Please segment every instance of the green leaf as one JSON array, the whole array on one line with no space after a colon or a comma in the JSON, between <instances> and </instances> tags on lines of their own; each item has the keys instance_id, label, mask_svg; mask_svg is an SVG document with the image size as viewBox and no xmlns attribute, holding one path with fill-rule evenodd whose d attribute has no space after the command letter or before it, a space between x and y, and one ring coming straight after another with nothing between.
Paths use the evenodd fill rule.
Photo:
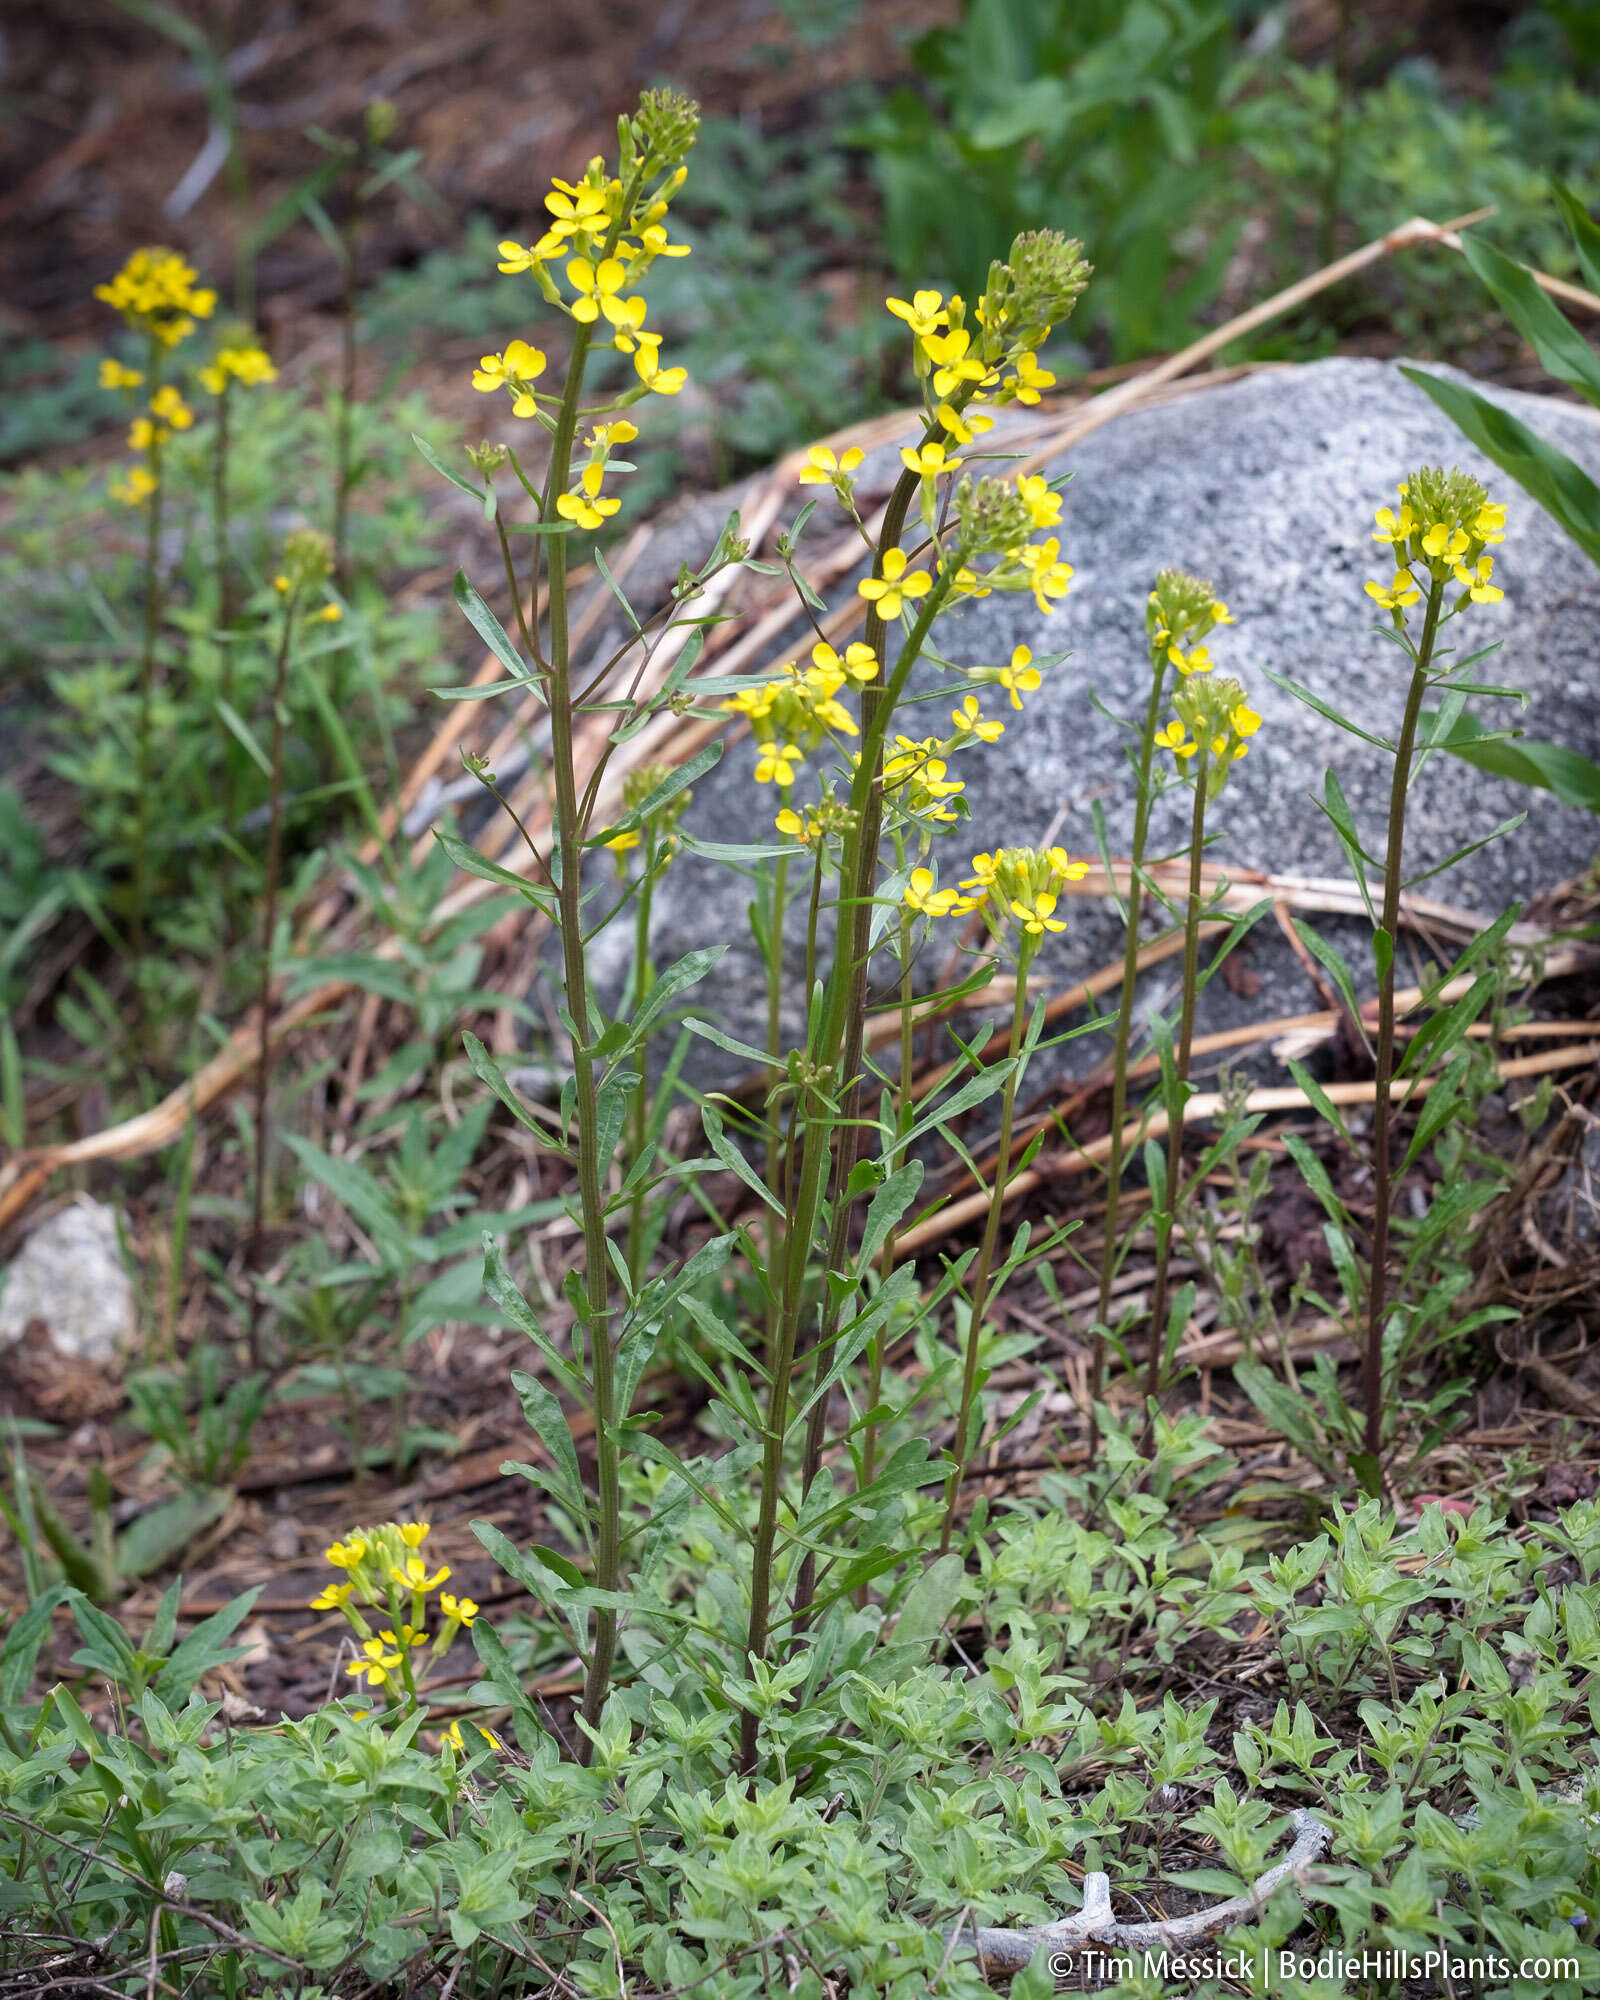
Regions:
<instances>
[{"instance_id":1,"label":"green leaf","mask_svg":"<svg viewBox=\"0 0 1600 2000\"><path fill-rule=\"evenodd\" d=\"M576 1447L565 1412L550 1388L536 1377L521 1370L512 1370L510 1381L521 1402L524 1417L568 1483L575 1499L582 1501L584 1490Z\"/></svg>"},{"instance_id":2,"label":"green leaf","mask_svg":"<svg viewBox=\"0 0 1600 2000\"><path fill-rule=\"evenodd\" d=\"M1348 1145L1354 1146L1354 1142L1341 1112L1327 1095L1322 1086L1310 1073L1302 1062L1291 1058L1287 1065L1294 1080L1305 1093L1313 1107L1335 1129Z\"/></svg>"},{"instance_id":3,"label":"green leaf","mask_svg":"<svg viewBox=\"0 0 1600 2000\"><path fill-rule=\"evenodd\" d=\"M116 1560L119 1576L139 1578L162 1567L181 1554L195 1538L220 1519L232 1499L228 1491L196 1489L171 1497L136 1517L117 1539Z\"/></svg>"},{"instance_id":4,"label":"green leaf","mask_svg":"<svg viewBox=\"0 0 1600 2000\"><path fill-rule=\"evenodd\" d=\"M1471 766L1502 778L1548 791L1565 804L1600 813L1600 765L1563 745L1534 742L1490 730L1469 714L1461 714L1437 745ZM1424 723L1432 720L1425 712Z\"/></svg>"},{"instance_id":5,"label":"green leaf","mask_svg":"<svg viewBox=\"0 0 1600 2000\"><path fill-rule=\"evenodd\" d=\"M1402 363L1401 372L1432 399L1474 445L1519 484L1551 516L1592 561L1600 565L1600 487L1567 456L1537 436L1513 415L1474 391Z\"/></svg>"},{"instance_id":6,"label":"green leaf","mask_svg":"<svg viewBox=\"0 0 1600 2000\"><path fill-rule=\"evenodd\" d=\"M154 1683L156 1693L171 1707L179 1706L203 1674L239 1656L246 1649L229 1647L225 1642L254 1607L262 1586L255 1586L230 1601L226 1606L197 1625L180 1644Z\"/></svg>"},{"instance_id":7,"label":"green leaf","mask_svg":"<svg viewBox=\"0 0 1600 2000\"><path fill-rule=\"evenodd\" d=\"M535 681L536 677L528 664L524 662L496 616L489 608L463 571L458 570L454 582L453 592L456 602L471 625L505 667L525 683Z\"/></svg>"},{"instance_id":8,"label":"green leaf","mask_svg":"<svg viewBox=\"0 0 1600 2000\"><path fill-rule=\"evenodd\" d=\"M925 1175L921 1161L907 1161L880 1186L869 1205L857 1259L858 1269L865 1271L890 1233L917 1195Z\"/></svg>"},{"instance_id":9,"label":"green leaf","mask_svg":"<svg viewBox=\"0 0 1600 2000\"><path fill-rule=\"evenodd\" d=\"M449 467L430 444L417 433L411 432L411 440L414 447L423 458L440 476L482 502L485 496L484 488L467 479Z\"/></svg>"},{"instance_id":10,"label":"green leaf","mask_svg":"<svg viewBox=\"0 0 1600 2000\"><path fill-rule=\"evenodd\" d=\"M913 1584L894 1624L891 1642L897 1646L909 1643L925 1654L931 1650L960 1602L966 1589L965 1564L956 1553L948 1553L933 1562Z\"/></svg>"},{"instance_id":11,"label":"green leaf","mask_svg":"<svg viewBox=\"0 0 1600 2000\"><path fill-rule=\"evenodd\" d=\"M1582 203L1565 184L1557 181L1552 183L1552 192L1571 236L1586 283L1591 290L1600 292L1600 231Z\"/></svg>"},{"instance_id":12,"label":"green leaf","mask_svg":"<svg viewBox=\"0 0 1600 2000\"><path fill-rule=\"evenodd\" d=\"M701 1106L703 1125L708 1142L718 1159L744 1183L769 1210L780 1217L785 1213L782 1205L769 1190L753 1166L725 1135L722 1118L708 1103Z\"/></svg>"},{"instance_id":13,"label":"green leaf","mask_svg":"<svg viewBox=\"0 0 1600 2000\"><path fill-rule=\"evenodd\" d=\"M447 829L435 826L435 838L454 863L466 873L511 888L553 921L557 912L553 896L525 878L484 857L475 847Z\"/></svg>"},{"instance_id":14,"label":"green leaf","mask_svg":"<svg viewBox=\"0 0 1600 2000\"><path fill-rule=\"evenodd\" d=\"M55 1609L69 1598L70 1589L58 1583L35 1599L12 1625L0 1654L0 1703L8 1714L13 1713L25 1702L39 1652L50 1627Z\"/></svg>"},{"instance_id":15,"label":"green leaf","mask_svg":"<svg viewBox=\"0 0 1600 2000\"><path fill-rule=\"evenodd\" d=\"M1483 239L1469 234L1462 237L1462 251L1470 267L1495 298L1514 326L1537 354L1546 372L1600 407L1600 358L1526 268Z\"/></svg>"}]
</instances>

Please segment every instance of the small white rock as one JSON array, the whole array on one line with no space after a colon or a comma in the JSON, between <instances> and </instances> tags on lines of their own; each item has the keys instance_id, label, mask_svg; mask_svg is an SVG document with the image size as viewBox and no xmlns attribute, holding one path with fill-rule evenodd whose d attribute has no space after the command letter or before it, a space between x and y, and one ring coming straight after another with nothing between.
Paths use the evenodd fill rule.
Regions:
<instances>
[{"instance_id":1,"label":"small white rock","mask_svg":"<svg viewBox=\"0 0 1600 2000\"><path fill-rule=\"evenodd\" d=\"M57 1354L95 1364L112 1362L137 1329L134 1291L121 1257L115 1211L87 1196L80 1196L34 1231L6 1271L0 1291L0 1351L16 1344L35 1320L44 1323Z\"/></svg>"}]
</instances>

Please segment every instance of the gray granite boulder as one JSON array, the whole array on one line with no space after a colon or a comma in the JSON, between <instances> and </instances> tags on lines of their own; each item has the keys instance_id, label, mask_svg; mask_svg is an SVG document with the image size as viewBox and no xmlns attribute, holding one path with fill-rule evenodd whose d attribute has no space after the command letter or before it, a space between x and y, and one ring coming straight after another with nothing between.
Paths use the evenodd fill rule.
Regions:
<instances>
[{"instance_id":1,"label":"gray granite boulder","mask_svg":"<svg viewBox=\"0 0 1600 2000\"><path fill-rule=\"evenodd\" d=\"M1059 537L1077 572L1071 595L1049 620L1025 596L989 597L955 612L940 625L942 650L962 663L1003 663L1019 643L1039 654L1070 652L1016 717L992 689L984 706L1009 724L1001 741L961 761L973 820L941 847L944 880L955 880L972 851L1055 835L1077 853L1093 853L1091 804L1104 803L1114 852L1125 852L1132 811L1121 736L1090 699L1131 717L1147 697L1144 607L1156 571L1169 564L1211 578L1238 621L1212 636L1215 664L1243 680L1264 725L1215 812L1216 860L1276 872L1347 875L1333 832L1311 799L1334 763L1371 848L1380 851L1390 763L1268 682L1263 669L1289 674L1375 732L1397 728L1405 685L1404 659L1373 628L1380 617L1362 583L1388 577L1387 551L1370 539L1374 509L1394 502L1396 481L1418 463L1458 463L1482 477L1510 515L1495 574L1506 600L1455 623L1451 635L1473 648L1501 638L1502 649L1476 673L1527 691L1526 732L1600 757L1600 576L1531 500L1482 459L1394 365L1336 359L1258 376L1111 422L1050 470L1072 469ZM1406 836L1410 871L1431 866L1520 810L1525 824L1438 878L1427 892L1490 913L1584 869L1600 844L1595 817L1438 756L1420 774ZM736 947L699 1000L736 1031L760 1039L759 971L744 912L749 890L728 871L689 857L671 871L658 895L657 951L662 961L709 941L733 938ZM751 783L753 748L746 738L700 786L686 824L708 840L751 840L770 826L774 794ZM1204 1027L1324 1004L1270 922L1252 942L1250 963L1262 983L1246 1000L1214 981ZM1600 478L1600 421L1572 404L1496 389L1489 392ZM1111 907L1081 900L1041 966L1063 980L1105 963L1121 946ZM1175 793L1157 810L1156 848L1184 840L1187 793ZM1170 973L1155 974L1146 1002L1171 994ZM1515 715L1511 704L1476 702L1477 713ZM916 730L945 726L943 706Z\"/></svg>"}]
</instances>

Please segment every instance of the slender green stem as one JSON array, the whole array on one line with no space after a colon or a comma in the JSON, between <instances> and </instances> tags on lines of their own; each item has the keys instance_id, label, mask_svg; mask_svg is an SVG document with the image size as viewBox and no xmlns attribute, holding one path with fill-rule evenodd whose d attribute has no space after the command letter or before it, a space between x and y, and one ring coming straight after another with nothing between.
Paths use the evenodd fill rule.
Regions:
<instances>
[{"instance_id":1,"label":"slender green stem","mask_svg":"<svg viewBox=\"0 0 1600 2000\"><path fill-rule=\"evenodd\" d=\"M896 1083L896 1141L887 1164L891 1174L899 1170L905 1159L904 1134L909 1130L914 1109L913 1084L914 1038L914 982L911 949L913 926L909 912L903 911L900 919L901 979L899 1010L899 1062ZM880 1326L869 1341L867 1403L868 1411L876 1409L881 1399L887 1331ZM864 1427L862 1451L862 1485L870 1488L875 1476L879 1426L875 1420ZM891 1227L883 1244L880 1259L880 1279L886 1283L894 1268L897 1255L897 1231Z\"/></svg>"},{"instance_id":2,"label":"slender green stem","mask_svg":"<svg viewBox=\"0 0 1600 2000\"><path fill-rule=\"evenodd\" d=\"M585 1253L585 1298L596 1457L595 1588L615 1594L621 1578L621 1486L611 1325L610 1252L607 1238L596 1067L590 1044L590 1015L582 923L583 830L575 774L566 536L550 535L548 587L549 662L546 686L550 716L558 911L565 994L572 1024L579 1191ZM557 501L567 489L592 328L575 321L566 381L553 435L541 519L551 524L558 522ZM614 1608L597 1608L580 1713L584 1722L597 1726L607 1697L615 1658L617 1621ZM604 255L610 255L637 196L637 176L625 193L606 239ZM588 1763L593 1742L585 1732L577 1748L580 1762Z\"/></svg>"},{"instance_id":3,"label":"slender green stem","mask_svg":"<svg viewBox=\"0 0 1600 2000\"><path fill-rule=\"evenodd\" d=\"M1393 1197L1390 1100L1395 1034L1394 946L1403 884L1403 843L1406 799L1420 713L1440 617L1444 585L1436 580L1432 585L1396 750L1389 805L1381 927L1389 943L1379 960L1379 1002L1373 1133L1374 1216L1366 1334L1362 1371L1365 1453L1382 1463L1383 1331L1386 1304L1388 1244Z\"/></svg>"},{"instance_id":4,"label":"slender green stem","mask_svg":"<svg viewBox=\"0 0 1600 2000\"><path fill-rule=\"evenodd\" d=\"M225 631L232 625L234 616L232 570L230 551L230 497L228 473L230 452L231 378L225 376L216 407L216 428L212 459L212 504L218 626ZM231 687L231 669L225 660L225 687ZM225 693L224 698L231 700L231 694Z\"/></svg>"},{"instance_id":5,"label":"slender green stem","mask_svg":"<svg viewBox=\"0 0 1600 2000\"><path fill-rule=\"evenodd\" d=\"M1131 843L1125 952L1115 1031L1105 1216L1096 1322L1093 1335L1089 1385L1088 1454L1091 1466L1098 1456L1099 1406L1104 1384L1106 1343L1118 1254L1118 1227L1125 1154L1123 1136L1127 1099L1127 1076L1139 960L1143 886L1142 875L1152 800L1151 778L1155 738L1166 682L1166 652L1158 647L1153 664L1151 689L1140 742L1134 824Z\"/></svg>"},{"instance_id":6,"label":"slender green stem","mask_svg":"<svg viewBox=\"0 0 1600 2000\"><path fill-rule=\"evenodd\" d=\"M1018 957L1008 1051L1013 1066L1003 1087L996 1167L987 1216L971 1290L962 1383L953 1443L955 1463L947 1481L939 1553L944 1554L950 1547L970 1447L969 1434L977 1390L983 1320L990 1302L990 1281L1010 1173L1015 1102L1021 1064L1020 1059L1027 1017L1028 973L1036 948L1036 939L1024 934Z\"/></svg>"},{"instance_id":7,"label":"slender green stem","mask_svg":"<svg viewBox=\"0 0 1600 2000\"><path fill-rule=\"evenodd\" d=\"M774 1087L782 1076L781 1000L782 996L784 945L788 895L788 854L778 857L771 880L764 941L766 984L766 1047ZM766 1156L766 1186L776 1192L782 1172L783 1145L780 1125L774 1116L767 1121ZM769 1347L776 1332L777 1299L769 1292L766 1331ZM787 803L787 788L783 795Z\"/></svg>"},{"instance_id":8,"label":"slender green stem","mask_svg":"<svg viewBox=\"0 0 1600 2000\"><path fill-rule=\"evenodd\" d=\"M642 1008L654 984L654 971L650 953L651 906L653 898L654 870L648 867L635 901L635 943L634 1014ZM636 1051L640 1074L629 1105L629 1169L642 1158L648 1138L650 1119L649 1043L647 1038ZM643 1282L645 1262L645 1224L647 1197L643 1181L630 1198L627 1259L632 1286L636 1292Z\"/></svg>"},{"instance_id":9,"label":"slender green stem","mask_svg":"<svg viewBox=\"0 0 1600 2000\"><path fill-rule=\"evenodd\" d=\"M147 450L148 468L154 484L147 498L145 560L145 610L138 678L138 702L130 938L134 967L138 1037L142 1044L148 1023L145 978L146 927L150 893L149 860L149 813L152 782L153 714L158 668L157 654L162 607L160 540L164 488L162 443L157 429ZM161 345L153 336L147 346L146 379L152 401L160 386Z\"/></svg>"},{"instance_id":10,"label":"slender green stem","mask_svg":"<svg viewBox=\"0 0 1600 2000\"><path fill-rule=\"evenodd\" d=\"M281 853L283 733L286 679L296 605L293 592L285 602L272 688L269 815L262 917L258 1001L260 1050L255 1082L255 1152L252 1224L249 1262L252 1272L260 1273L264 1262L265 1213L269 1155L269 1095L271 1064L270 1030L273 946L275 936ZM251 1366L259 1370L263 1362L260 1334L261 1293L258 1286L252 1290L249 1330Z\"/></svg>"},{"instance_id":11,"label":"slender green stem","mask_svg":"<svg viewBox=\"0 0 1600 2000\"><path fill-rule=\"evenodd\" d=\"M1157 1222L1156 1264L1149 1318L1149 1350L1145 1384L1147 1403L1160 1395L1165 1342L1171 1249L1180 1193L1185 1104L1191 1058L1197 987L1200 921L1203 904L1202 874L1209 749L1203 741L1195 758L1193 805L1190 844L1190 867L1185 917L1180 1028L1174 1059L1174 1080L1168 1107L1168 1145L1165 1223ZM1153 1420L1147 1417L1145 1436L1147 1442L1153 1433Z\"/></svg>"},{"instance_id":12,"label":"slender green stem","mask_svg":"<svg viewBox=\"0 0 1600 2000\"><path fill-rule=\"evenodd\" d=\"M357 245L354 224L344 237L341 267L340 320L341 361L339 398L335 427L334 509L333 534L335 575L342 589L348 585L347 545L357 353Z\"/></svg>"}]
</instances>

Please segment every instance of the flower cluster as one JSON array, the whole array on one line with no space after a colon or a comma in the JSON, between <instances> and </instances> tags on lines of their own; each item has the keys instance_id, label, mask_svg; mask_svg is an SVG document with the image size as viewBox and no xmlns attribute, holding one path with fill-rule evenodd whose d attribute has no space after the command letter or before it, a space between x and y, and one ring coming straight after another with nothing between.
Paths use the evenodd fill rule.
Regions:
<instances>
[{"instance_id":1,"label":"flower cluster","mask_svg":"<svg viewBox=\"0 0 1600 2000\"><path fill-rule=\"evenodd\" d=\"M627 870L626 855L647 841L652 865L664 867L676 852L677 838L672 829L691 801L693 793L686 787L679 789L632 826L626 826L606 839L605 845L616 856L619 873ZM638 811L671 775L673 766L650 761L632 768L624 778L622 796L624 822Z\"/></svg>"},{"instance_id":2,"label":"flower cluster","mask_svg":"<svg viewBox=\"0 0 1600 2000\"><path fill-rule=\"evenodd\" d=\"M196 285L196 271L177 253L156 247L134 251L113 279L95 288L94 296L120 313L130 328L147 335L167 348L175 346L193 332L197 320L211 317L218 297L214 290Z\"/></svg>"},{"instance_id":3,"label":"flower cluster","mask_svg":"<svg viewBox=\"0 0 1600 2000\"><path fill-rule=\"evenodd\" d=\"M1187 778L1204 773L1208 797L1215 797L1222 789L1231 765L1246 756L1250 740L1260 728L1262 718L1248 706L1243 687L1232 677L1209 675L1181 681L1173 696L1176 714L1158 735L1157 742L1173 753Z\"/></svg>"},{"instance_id":4,"label":"flower cluster","mask_svg":"<svg viewBox=\"0 0 1600 2000\"><path fill-rule=\"evenodd\" d=\"M1169 568L1159 574L1147 604L1146 617L1147 640L1153 665L1159 669L1171 664L1183 677L1210 672L1213 663L1203 642L1215 627L1235 622L1226 605L1217 596L1212 582Z\"/></svg>"},{"instance_id":5,"label":"flower cluster","mask_svg":"<svg viewBox=\"0 0 1600 2000\"><path fill-rule=\"evenodd\" d=\"M1013 932L1019 936L1025 952L1031 952L1045 933L1058 933L1067 927L1055 914L1063 887L1088 875L1088 862L1071 860L1060 846L1039 849L1018 847L972 856L972 875L961 882L964 899L950 907L957 914L980 908L997 943Z\"/></svg>"},{"instance_id":6,"label":"flower cluster","mask_svg":"<svg viewBox=\"0 0 1600 2000\"><path fill-rule=\"evenodd\" d=\"M859 688L878 675L879 663L871 648L860 642L851 643L842 656L825 640L813 647L808 669L791 662L781 677L726 699L722 709L747 716L757 740L756 781L786 788L794 781L796 766L826 739L859 734L853 715L837 698L848 687Z\"/></svg>"},{"instance_id":7,"label":"flower cluster","mask_svg":"<svg viewBox=\"0 0 1600 2000\"><path fill-rule=\"evenodd\" d=\"M318 588L327 582L333 571L333 548L329 537L318 530L304 528L291 531L285 541L280 572L274 577L274 590L292 606L296 605L304 592ZM342 616L341 606L334 602L327 602L313 615L324 622L337 622Z\"/></svg>"},{"instance_id":8,"label":"flower cluster","mask_svg":"<svg viewBox=\"0 0 1600 2000\"><path fill-rule=\"evenodd\" d=\"M1038 349L1058 321L1069 315L1090 274L1079 244L1052 231L1018 236L1008 262L993 264L985 290L975 306L931 288L886 301L889 312L905 322L912 336L914 370L923 390L925 435L900 451L903 465L921 484L923 523L935 540L936 482L960 470L960 452L993 426L993 414L979 404L1035 403L1056 378L1039 362ZM995 590L1031 590L1042 612L1049 612L1066 592L1073 574L1056 537L1034 544L1027 538L1060 522L1061 497L1043 476L964 481L954 496L959 548L951 566L950 593L955 598L984 596ZM932 585L926 571L909 571L903 550L886 550L876 574L857 587L882 620L893 620ZM855 514L854 477L863 454L817 446L809 451L799 482L831 485L842 503ZM1002 560L985 573L970 568L969 558L994 553Z\"/></svg>"},{"instance_id":9,"label":"flower cluster","mask_svg":"<svg viewBox=\"0 0 1600 2000\"><path fill-rule=\"evenodd\" d=\"M369 1688L382 1690L387 1703L417 1700L418 1672L428 1657L437 1660L449 1650L460 1630L471 1625L480 1607L441 1589L452 1573L443 1563L431 1572L420 1551L431 1529L427 1522L409 1522L356 1530L326 1550L326 1562L343 1573L343 1581L331 1582L309 1603L312 1610L341 1612L359 1643L358 1656L347 1665L346 1673ZM427 1601L438 1590L437 1609L443 1621L432 1638L425 1627L433 1607Z\"/></svg>"},{"instance_id":10,"label":"flower cluster","mask_svg":"<svg viewBox=\"0 0 1600 2000\"><path fill-rule=\"evenodd\" d=\"M532 273L547 300L602 342L631 357L638 382L624 402L649 393L673 395L684 387L686 370L661 366L661 335L645 329L646 302L636 289L656 259L688 256L689 246L669 241L666 226L670 202L687 177L682 161L695 139L699 110L688 100L664 91L646 93L634 118L623 122L620 174L609 175L602 157L591 159L582 181L554 179L545 203L548 218L533 243L500 242L498 270L505 274ZM543 352L516 340L501 354L484 356L472 382L485 393L504 387L512 392L514 415L554 422L540 407L548 399L533 386L547 365ZM571 294L564 293L556 273L559 267Z\"/></svg>"},{"instance_id":11,"label":"flower cluster","mask_svg":"<svg viewBox=\"0 0 1600 2000\"><path fill-rule=\"evenodd\" d=\"M215 353L211 362L197 370L197 377L202 387L213 396L222 397L234 383L247 387L267 385L277 380L277 371L266 351L252 340L224 344Z\"/></svg>"},{"instance_id":12,"label":"flower cluster","mask_svg":"<svg viewBox=\"0 0 1600 2000\"><path fill-rule=\"evenodd\" d=\"M1483 604L1501 601L1504 592L1492 582L1494 559L1486 551L1504 540L1506 508L1491 502L1482 484L1461 470L1423 467L1399 484L1399 511L1386 507L1376 511L1373 540L1392 548L1396 567L1389 585L1369 581L1364 589L1380 607L1391 612L1397 624L1403 624L1405 609L1453 580L1461 588L1452 613L1462 611L1468 602Z\"/></svg>"}]
</instances>

